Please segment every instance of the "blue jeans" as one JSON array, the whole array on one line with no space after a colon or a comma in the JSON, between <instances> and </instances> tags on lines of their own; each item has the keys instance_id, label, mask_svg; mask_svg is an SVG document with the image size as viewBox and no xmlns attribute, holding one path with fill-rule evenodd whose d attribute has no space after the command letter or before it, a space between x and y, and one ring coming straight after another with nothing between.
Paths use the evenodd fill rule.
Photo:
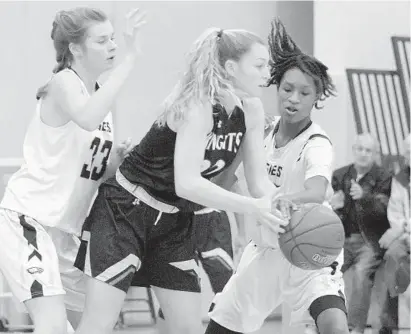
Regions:
<instances>
[{"instance_id":1,"label":"blue jeans","mask_svg":"<svg viewBox=\"0 0 411 334\"><path fill-rule=\"evenodd\" d=\"M361 234L353 234L346 238L344 248L344 263L341 270L344 274L348 270L352 271L352 281L346 282L351 288L351 294L347 295L348 321L349 327L363 333L367 324L368 313L370 306L372 289L376 272L382 262L382 253L378 247L369 243L363 238Z\"/></svg>"}]
</instances>

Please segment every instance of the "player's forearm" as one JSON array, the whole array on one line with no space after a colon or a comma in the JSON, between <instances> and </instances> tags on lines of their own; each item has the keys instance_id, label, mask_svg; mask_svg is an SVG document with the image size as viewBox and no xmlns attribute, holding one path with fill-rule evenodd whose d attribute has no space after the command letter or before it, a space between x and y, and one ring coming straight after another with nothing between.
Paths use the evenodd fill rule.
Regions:
<instances>
[{"instance_id":1,"label":"player's forearm","mask_svg":"<svg viewBox=\"0 0 411 334\"><path fill-rule=\"evenodd\" d=\"M250 195L256 198L258 198L266 196L270 196L276 192L276 189L272 182L270 181L268 177L262 177L257 180L251 182L247 182L248 189L250 193Z\"/></svg>"},{"instance_id":2,"label":"player's forearm","mask_svg":"<svg viewBox=\"0 0 411 334\"><path fill-rule=\"evenodd\" d=\"M177 195L204 206L220 210L241 213L254 213L257 209L257 204L256 199L236 194L226 190L219 186L201 177L190 180L186 179L184 184L176 184L176 191Z\"/></svg>"},{"instance_id":3,"label":"player's forearm","mask_svg":"<svg viewBox=\"0 0 411 334\"><path fill-rule=\"evenodd\" d=\"M127 55L125 59L113 70L107 80L92 96L85 105L81 115L83 115L85 128L89 131L95 130L101 123L103 121L109 110L112 110L115 99L133 70L136 61L135 57L131 55Z\"/></svg>"},{"instance_id":4,"label":"player's forearm","mask_svg":"<svg viewBox=\"0 0 411 334\"><path fill-rule=\"evenodd\" d=\"M281 197L289 200L297 205L308 203L317 203L322 204L325 200L325 193L321 190L322 191L315 189L308 189L303 191L291 194L287 194L287 195Z\"/></svg>"}]
</instances>

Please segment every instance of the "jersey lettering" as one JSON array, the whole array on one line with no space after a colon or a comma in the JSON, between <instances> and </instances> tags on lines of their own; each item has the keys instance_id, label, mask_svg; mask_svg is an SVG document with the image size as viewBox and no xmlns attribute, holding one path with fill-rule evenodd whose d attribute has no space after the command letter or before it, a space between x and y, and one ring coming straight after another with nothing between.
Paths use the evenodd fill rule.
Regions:
<instances>
[{"instance_id":1,"label":"jersey lettering","mask_svg":"<svg viewBox=\"0 0 411 334\"><path fill-rule=\"evenodd\" d=\"M239 132L240 133L217 134L213 133L208 137L208 141L206 146L206 150L228 150L226 151L237 153L238 147L240 146L243 133Z\"/></svg>"},{"instance_id":2,"label":"jersey lettering","mask_svg":"<svg viewBox=\"0 0 411 334\"><path fill-rule=\"evenodd\" d=\"M281 177L281 172L283 167L281 166L276 165L272 165L269 163L267 163L267 167L269 175L274 176Z\"/></svg>"},{"instance_id":3,"label":"jersey lettering","mask_svg":"<svg viewBox=\"0 0 411 334\"><path fill-rule=\"evenodd\" d=\"M90 148L91 153L90 164L85 163L83 166L80 177L95 181L99 180L104 174L107 167L108 160L112 147L112 141L106 140L103 144L100 150L101 138L95 137L92 142Z\"/></svg>"},{"instance_id":4,"label":"jersey lettering","mask_svg":"<svg viewBox=\"0 0 411 334\"><path fill-rule=\"evenodd\" d=\"M278 165L274 164L271 164L267 162L267 169L270 179L274 185L278 188L281 187L282 181L282 174L283 166Z\"/></svg>"}]
</instances>

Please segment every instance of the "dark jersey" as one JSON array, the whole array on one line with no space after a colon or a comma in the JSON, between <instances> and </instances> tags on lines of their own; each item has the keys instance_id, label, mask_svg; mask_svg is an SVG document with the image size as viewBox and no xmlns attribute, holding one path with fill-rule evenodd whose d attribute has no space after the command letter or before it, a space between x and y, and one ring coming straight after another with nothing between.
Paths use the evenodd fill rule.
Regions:
<instances>
[{"instance_id":1,"label":"dark jersey","mask_svg":"<svg viewBox=\"0 0 411 334\"><path fill-rule=\"evenodd\" d=\"M141 141L124 161L120 167L121 173L131 182L142 187L158 200L177 207L183 211L192 211L199 210L200 206L177 196L175 191L174 172L174 155L176 138L177 134L166 125L161 127L155 123ZM210 179L225 170L233 161L241 145L246 130L244 114L242 108L236 107L230 117L222 106L218 105L213 107L213 127L207 138L207 142L201 171L201 175L205 178Z\"/></svg>"}]
</instances>

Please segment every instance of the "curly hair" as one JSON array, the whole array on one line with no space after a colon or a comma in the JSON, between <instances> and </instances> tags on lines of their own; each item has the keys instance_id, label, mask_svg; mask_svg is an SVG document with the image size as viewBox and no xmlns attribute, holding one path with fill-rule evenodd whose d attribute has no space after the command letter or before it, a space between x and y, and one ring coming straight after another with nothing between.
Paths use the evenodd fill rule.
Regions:
<instances>
[{"instance_id":1,"label":"curly hair","mask_svg":"<svg viewBox=\"0 0 411 334\"><path fill-rule=\"evenodd\" d=\"M268 83L268 87L273 84L279 86L284 75L287 71L293 68L297 68L306 74L313 78L316 88L317 100L314 106L317 109L321 109L318 103L331 96L336 96L336 90L331 78L328 73L328 67L314 57L303 53L300 49L288 34L282 22L278 19L274 19L271 23L271 30L268 39L270 58L270 71L271 77Z\"/></svg>"}]
</instances>

